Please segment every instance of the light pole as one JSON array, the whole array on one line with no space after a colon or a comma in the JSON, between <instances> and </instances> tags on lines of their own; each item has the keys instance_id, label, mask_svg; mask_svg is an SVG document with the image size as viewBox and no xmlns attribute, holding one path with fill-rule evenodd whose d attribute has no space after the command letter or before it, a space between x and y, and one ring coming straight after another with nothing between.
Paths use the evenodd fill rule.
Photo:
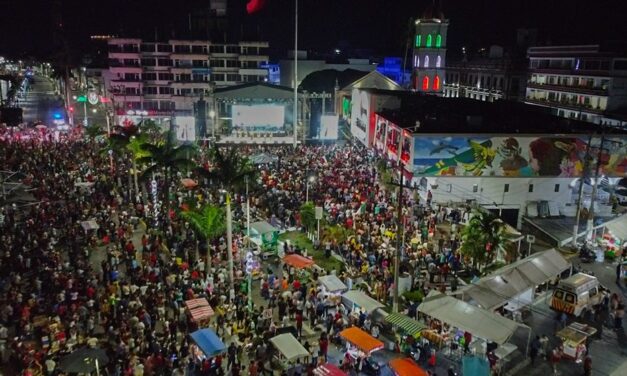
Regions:
<instances>
[{"instance_id":1,"label":"light pole","mask_svg":"<svg viewBox=\"0 0 627 376\"><path fill-rule=\"evenodd\" d=\"M298 0L295 0L295 14L294 23L295 27L294 36L294 89L293 112L293 147L296 148L297 146L297 135L298 113L297 106L298 108L298 79L298 38Z\"/></svg>"},{"instance_id":2,"label":"light pole","mask_svg":"<svg viewBox=\"0 0 627 376\"><path fill-rule=\"evenodd\" d=\"M309 202L309 183L313 183L315 181L315 177L313 176L309 176L306 180L306 203Z\"/></svg>"},{"instance_id":3,"label":"light pole","mask_svg":"<svg viewBox=\"0 0 627 376\"><path fill-rule=\"evenodd\" d=\"M216 113L213 109L209 111L209 116L211 119L212 133L212 137L215 141L215 119Z\"/></svg>"},{"instance_id":4,"label":"light pole","mask_svg":"<svg viewBox=\"0 0 627 376\"><path fill-rule=\"evenodd\" d=\"M229 270L229 295L231 302L234 298L235 293L234 286L233 260L232 239L232 224L231 201L230 193L226 192L226 216L227 238L228 266Z\"/></svg>"}]
</instances>

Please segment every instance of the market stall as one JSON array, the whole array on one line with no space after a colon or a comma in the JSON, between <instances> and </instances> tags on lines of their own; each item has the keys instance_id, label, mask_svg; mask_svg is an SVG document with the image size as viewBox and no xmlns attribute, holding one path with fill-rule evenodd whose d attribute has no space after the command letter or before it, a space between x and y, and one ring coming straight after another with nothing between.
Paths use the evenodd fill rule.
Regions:
<instances>
[{"instance_id":1,"label":"market stall","mask_svg":"<svg viewBox=\"0 0 627 376\"><path fill-rule=\"evenodd\" d=\"M279 354L278 356L278 360L283 368L287 369L297 361L297 360L309 357L311 355L296 338L290 333L284 333L271 338L270 341Z\"/></svg>"},{"instance_id":2,"label":"market stall","mask_svg":"<svg viewBox=\"0 0 627 376\"><path fill-rule=\"evenodd\" d=\"M298 254L291 254L283 257L283 263L295 269L295 277L301 281L308 282L310 276L309 269L314 265L314 261L311 259Z\"/></svg>"},{"instance_id":3,"label":"market stall","mask_svg":"<svg viewBox=\"0 0 627 376\"><path fill-rule=\"evenodd\" d=\"M372 314L384 307L385 305L367 295L367 294L361 291L357 290L350 290L343 294L342 295L342 301L352 312L356 312L360 309L364 311L368 314Z\"/></svg>"},{"instance_id":4,"label":"market stall","mask_svg":"<svg viewBox=\"0 0 627 376\"><path fill-rule=\"evenodd\" d=\"M426 376L429 374L416 364L412 359L408 358L397 358L389 361L389 366L395 376Z\"/></svg>"},{"instance_id":5,"label":"market stall","mask_svg":"<svg viewBox=\"0 0 627 376\"><path fill-rule=\"evenodd\" d=\"M369 356L374 352L383 348L385 343L373 337L369 334L361 329L357 327L351 327L346 329L339 333L339 336L344 339L348 342L355 348L364 354L364 355Z\"/></svg>"},{"instance_id":6,"label":"market stall","mask_svg":"<svg viewBox=\"0 0 627 376\"><path fill-rule=\"evenodd\" d=\"M211 318L214 314L214 311L205 298L195 298L197 299L186 300L185 303L186 309L191 318L192 322L197 323L199 326L208 325Z\"/></svg>"},{"instance_id":7,"label":"market stall","mask_svg":"<svg viewBox=\"0 0 627 376\"><path fill-rule=\"evenodd\" d=\"M321 276L317 279L324 292L333 295L340 295L345 292L348 288L336 275L330 274L329 275Z\"/></svg>"},{"instance_id":8,"label":"market stall","mask_svg":"<svg viewBox=\"0 0 627 376\"><path fill-rule=\"evenodd\" d=\"M250 224L250 240L262 250L270 250L274 253L278 244L279 229L275 227L267 221L259 221Z\"/></svg>"},{"instance_id":9,"label":"market stall","mask_svg":"<svg viewBox=\"0 0 627 376\"><path fill-rule=\"evenodd\" d=\"M207 358L213 358L225 352L226 347L212 329L201 329L189 334L193 342L193 345L191 349L194 359L201 361Z\"/></svg>"},{"instance_id":10,"label":"market stall","mask_svg":"<svg viewBox=\"0 0 627 376\"><path fill-rule=\"evenodd\" d=\"M405 315L398 313L393 313L386 316L385 321L389 323L395 327L399 329L405 334L412 337L416 338L420 337L422 331L428 327L426 325Z\"/></svg>"},{"instance_id":11,"label":"market stall","mask_svg":"<svg viewBox=\"0 0 627 376\"><path fill-rule=\"evenodd\" d=\"M595 328L585 324L574 322L558 332L557 332L556 336L562 339L563 343L563 353L564 357L578 361L580 361L586 353L586 342L588 337L595 335L597 331Z\"/></svg>"},{"instance_id":12,"label":"market stall","mask_svg":"<svg viewBox=\"0 0 627 376\"><path fill-rule=\"evenodd\" d=\"M339 369L338 367L332 364L328 363L321 365L314 369L313 374L316 376L346 376L347 374Z\"/></svg>"}]
</instances>

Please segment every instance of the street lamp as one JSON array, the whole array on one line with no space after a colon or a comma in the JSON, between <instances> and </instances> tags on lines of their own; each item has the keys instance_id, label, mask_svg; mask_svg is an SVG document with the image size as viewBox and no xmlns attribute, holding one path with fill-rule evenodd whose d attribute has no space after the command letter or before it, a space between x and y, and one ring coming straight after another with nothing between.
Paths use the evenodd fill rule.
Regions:
<instances>
[{"instance_id":1,"label":"street lamp","mask_svg":"<svg viewBox=\"0 0 627 376\"><path fill-rule=\"evenodd\" d=\"M309 198L308 200L309 194L309 184L315 182L315 176L311 175L313 176L309 176L306 181L306 203L309 202Z\"/></svg>"},{"instance_id":2,"label":"street lamp","mask_svg":"<svg viewBox=\"0 0 627 376\"><path fill-rule=\"evenodd\" d=\"M215 139L215 119L216 113L213 109L209 111L209 117L211 118L212 134L212 138Z\"/></svg>"}]
</instances>

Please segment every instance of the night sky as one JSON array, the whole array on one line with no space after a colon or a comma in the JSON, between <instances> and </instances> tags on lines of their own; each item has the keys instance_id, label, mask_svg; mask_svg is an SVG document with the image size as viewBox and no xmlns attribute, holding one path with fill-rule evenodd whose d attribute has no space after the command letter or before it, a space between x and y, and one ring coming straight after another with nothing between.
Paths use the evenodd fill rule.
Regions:
<instances>
[{"instance_id":1,"label":"night sky","mask_svg":"<svg viewBox=\"0 0 627 376\"><path fill-rule=\"evenodd\" d=\"M128 36L147 34L154 35L155 26L165 35L166 30L179 29L186 24L188 10L203 4L208 4L208 0L109 0L103 1L71 0L0 0L0 54L17 55L44 55L54 52L55 19L62 19L65 36L73 50L85 50L89 34L114 34ZM442 8L446 17L450 19L448 46L452 53L462 46L468 46L470 50L494 44L510 45L514 43L516 27L538 27L540 44L588 43L618 41L627 34L627 26L621 0L584 1L576 0L442 0ZM382 55L400 55L404 42L403 33L409 18L419 16L433 0L300 0L300 48L327 52L336 47L367 49ZM267 7L259 13L251 16L245 13L245 0L229 0L231 24L256 33L270 42L274 55L279 56L293 45L293 0L267 0Z\"/></svg>"}]
</instances>

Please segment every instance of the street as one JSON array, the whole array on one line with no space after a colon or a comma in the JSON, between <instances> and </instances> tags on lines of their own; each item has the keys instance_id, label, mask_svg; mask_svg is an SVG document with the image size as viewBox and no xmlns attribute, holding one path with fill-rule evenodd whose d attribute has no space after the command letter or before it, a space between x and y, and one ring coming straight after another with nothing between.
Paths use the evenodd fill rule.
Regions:
<instances>
[{"instance_id":1,"label":"street","mask_svg":"<svg viewBox=\"0 0 627 376\"><path fill-rule=\"evenodd\" d=\"M54 119L61 120L65 117L62 99L55 95L52 82L46 77L38 75L34 75L32 79L30 89L24 99L20 100L20 105L23 109L23 118L24 122L29 123L40 121L48 126L52 126Z\"/></svg>"}]
</instances>

